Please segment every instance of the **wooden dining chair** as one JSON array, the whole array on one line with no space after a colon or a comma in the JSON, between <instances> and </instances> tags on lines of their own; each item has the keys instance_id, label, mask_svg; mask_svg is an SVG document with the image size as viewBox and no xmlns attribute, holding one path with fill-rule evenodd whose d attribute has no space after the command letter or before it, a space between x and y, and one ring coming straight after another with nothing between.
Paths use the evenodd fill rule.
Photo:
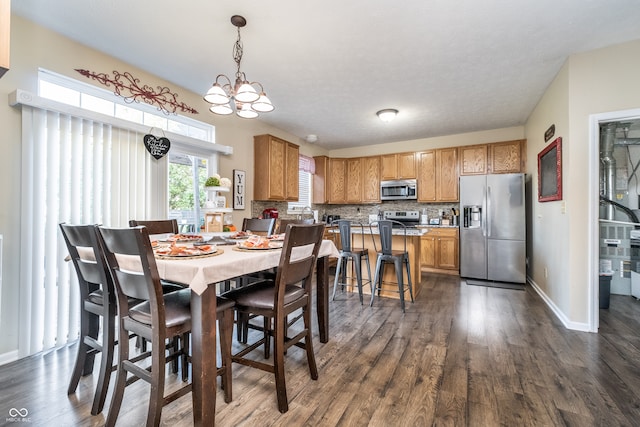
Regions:
<instances>
[{"instance_id":1,"label":"wooden dining chair","mask_svg":"<svg viewBox=\"0 0 640 427\"><path fill-rule=\"evenodd\" d=\"M272 235L275 227L276 219L274 218L244 218L242 228L243 231L249 231L253 234L268 236Z\"/></svg>"},{"instance_id":2,"label":"wooden dining chair","mask_svg":"<svg viewBox=\"0 0 640 427\"><path fill-rule=\"evenodd\" d=\"M292 224L315 224L315 220L312 218L308 219L277 219L274 234L280 234L285 232L287 225Z\"/></svg>"},{"instance_id":3,"label":"wooden dining chair","mask_svg":"<svg viewBox=\"0 0 640 427\"><path fill-rule=\"evenodd\" d=\"M168 219L164 220L129 220L129 227L143 226L147 227L148 234L152 235L157 234L179 234L179 229L178 224L176 219Z\"/></svg>"},{"instance_id":4,"label":"wooden dining chair","mask_svg":"<svg viewBox=\"0 0 640 427\"><path fill-rule=\"evenodd\" d=\"M278 406L279 411L283 413L288 411L288 402L286 390L284 362L285 351L294 345L305 350L311 378L316 381L318 375L312 343L311 322L311 304L310 297L311 281L324 230L324 223L307 225L288 225L275 280L267 280L231 290L222 296L234 301L236 311L242 313L254 313L266 317L264 335L261 339L232 356L234 362L273 373L275 377ZM268 346L271 335L274 340L273 364L245 357L252 351L263 345ZM292 337L285 336L291 325L287 320L288 315L301 308L304 325L302 330Z\"/></svg>"},{"instance_id":5,"label":"wooden dining chair","mask_svg":"<svg viewBox=\"0 0 640 427\"><path fill-rule=\"evenodd\" d=\"M104 254L97 240L94 225L71 225L62 223L59 226L71 259L76 272L80 298L80 332L75 364L67 392L71 394L76 391L80 378L93 373L95 354L101 354L96 388L91 409L91 414L96 415L102 411L105 401L113 368L114 348L116 344L115 335L115 321L117 312L114 285L105 263ZM91 251L91 256L85 251L81 257L79 250ZM100 331L100 323L102 319L102 327ZM100 334L101 340L97 339Z\"/></svg>"},{"instance_id":6,"label":"wooden dining chair","mask_svg":"<svg viewBox=\"0 0 640 427\"><path fill-rule=\"evenodd\" d=\"M116 383L106 423L107 426L114 426L120 410L126 385L130 383L129 374L146 381L151 385L147 422L147 426L159 426L163 406L191 391L190 383L164 397L165 370L164 366L167 361L177 357L182 361L182 381L188 380L189 342L189 335L191 328L190 289L184 289L166 294L163 293L155 259L146 226L122 229L99 227L98 241L103 247L108 267L115 285L119 315L119 327L120 335L125 337L131 331L151 342L151 356L152 360L150 370L142 368L129 358L129 346L127 340L120 345ZM233 302L221 299L218 303L221 332L220 336L223 365L219 372L222 376L225 399L231 399L230 360L233 319L232 312ZM121 255L127 255L138 263L142 271L133 271L132 267L121 268L118 260ZM177 352L171 351L167 356L165 344L166 340L178 337L182 343ZM132 297L143 301L133 306L128 302Z\"/></svg>"}]
</instances>

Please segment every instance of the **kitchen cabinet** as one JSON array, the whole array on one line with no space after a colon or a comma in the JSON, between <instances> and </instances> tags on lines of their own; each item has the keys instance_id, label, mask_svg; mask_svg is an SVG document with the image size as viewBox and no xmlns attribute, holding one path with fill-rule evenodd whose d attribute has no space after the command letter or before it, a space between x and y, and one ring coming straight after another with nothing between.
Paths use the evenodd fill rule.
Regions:
<instances>
[{"instance_id":1,"label":"kitchen cabinet","mask_svg":"<svg viewBox=\"0 0 640 427\"><path fill-rule=\"evenodd\" d=\"M428 271L437 271L452 274L457 274L459 269L459 236L457 228L442 228L434 227L425 229L425 233L421 237L421 250L420 255L421 269Z\"/></svg>"},{"instance_id":2,"label":"kitchen cabinet","mask_svg":"<svg viewBox=\"0 0 640 427\"><path fill-rule=\"evenodd\" d=\"M460 162L460 175L483 175L488 173L488 147L486 143L481 145L463 146L459 148Z\"/></svg>"},{"instance_id":3,"label":"kitchen cabinet","mask_svg":"<svg viewBox=\"0 0 640 427\"><path fill-rule=\"evenodd\" d=\"M363 183L362 184L362 203L376 203L380 202L380 156L373 156L371 157L365 157L361 158Z\"/></svg>"},{"instance_id":4,"label":"kitchen cabinet","mask_svg":"<svg viewBox=\"0 0 640 427\"><path fill-rule=\"evenodd\" d=\"M298 201L298 163L299 147L296 145L271 135L259 135L254 137L254 199L268 201Z\"/></svg>"},{"instance_id":5,"label":"kitchen cabinet","mask_svg":"<svg viewBox=\"0 0 640 427\"><path fill-rule=\"evenodd\" d=\"M495 174L502 173L518 173L524 171L524 150L525 140L517 140L488 144L489 156L488 167L489 173Z\"/></svg>"},{"instance_id":6,"label":"kitchen cabinet","mask_svg":"<svg viewBox=\"0 0 640 427\"><path fill-rule=\"evenodd\" d=\"M345 165L346 173L345 197L347 203L361 203L362 201L363 186L362 179L362 166L360 158L350 158L346 160L346 167Z\"/></svg>"},{"instance_id":7,"label":"kitchen cabinet","mask_svg":"<svg viewBox=\"0 0 640 427\"><path fill-rule=\"evenodd\" d=\"M435 150L430 150L423 152L417 154L418 160L418 176L417 181L418 201L423 202L436 202L436 178L435 174L436 170L435 154Z\"/></svg>"},{"instance_id":8,"label":"kitchen cabinet","mask_svg":"<svg viewBox=\"0 0 640 427\"><path fill-rule=\"evenodd\" d=\"M328 203L329 187L328 173L329 159L327 156L314 156L315 166L315 172L312 177L313 183L312 202L315 204L324 204Z\"/></svg>"},{"instance_id":9,"label":"kitchen cabinet","mask_svg":"<svg viewBox=\"0 0 640 427\"><path fill-rule=\"evenodd\" d=\"M333 204L346 204L346 181L347 159L341 158L329 158L328 175L329 179L328 186L328 203Z\"/></svg>"},{"instance_id":10,"label":"kitchen cabinet","mask_svg":"<svg viewBox=\"0 0 640 427\"><path fill-rule=\"evenodd\" d=\"M459 185L458 160L457 156L458 150L457 146L452 148L440 149L436 150L436 157L435 155L436 167L435 175L436 183L436 201L443 202L456 202L459 198Z\"/></svg>"},{"instance_id":11,"label":"kitchen cabinet","mask_svg":"<svg viewBox=\"0 0 640 427\"><path fill-rule=\"evenodd\" d=\"M518 173L524 171L524 150L525 140L516 140L494 143L459 147L460 157L460 175L477 175L507 173Z\"/></svg>"},{"instance_id":12,"label":"kitchen cabinet","mask_svg":"<svg viewBox=\"0 0 640 427\"><path fill-rule=\"evenodd\" d=\"M418 202L453 202L458 201L458 171L457 148L442 149L425 151L417 154L418 162Z\"/></svg>"},{"instance_id":13,"label":"kitchen cabinet","mask_svg":"<svg viewBox=\"0 0 640 427\"><path fill-rule=\"evenodd\" d=\"M410 152L412 153L401 153L385 155L380 156L381 160L381 180L406 179L417 179L416 162L416 153Z\"/></svg>"},{"instance_id":14,"label":"kitchen cabinet","mask_svg":"<svg viewBox=\"0 0 640 427\"><path fill-rule=\"evenodd\" d=\"M10 18L11 14L10 9L11 0L0 0L0 78L8 71L10 64Z\"/></svg>"},{"instance_id":15,"label":"kitchen cabinet","mask_svg":"<svg viewBox=\"0 0 640 427\"><path fill-rule=\"evenodd\" d=\"M313 203L322 204L371 203L380 202L380 157L376 156L356 158L331 158L324 156L315 156L316 171L313 177Z\"/></svg>"}]
</instances>

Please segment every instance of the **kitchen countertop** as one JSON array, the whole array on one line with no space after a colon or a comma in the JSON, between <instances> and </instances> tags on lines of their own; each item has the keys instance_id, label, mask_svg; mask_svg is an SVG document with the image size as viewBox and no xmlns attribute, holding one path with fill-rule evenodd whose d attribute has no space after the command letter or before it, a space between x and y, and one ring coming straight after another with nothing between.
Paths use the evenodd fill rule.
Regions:
<instances>
[{"instance_id":1,"label":"kitchen countertop","mask_svg":"<svg viewBox=\"0 0 640 427\"><path fill-rule=\"evenodd\" d=\"M427 228L459 228L459 225L431 225L425 224L427 225L417 225L416 228L422 228L420 229Z\"/></svg>"}]
</instances>

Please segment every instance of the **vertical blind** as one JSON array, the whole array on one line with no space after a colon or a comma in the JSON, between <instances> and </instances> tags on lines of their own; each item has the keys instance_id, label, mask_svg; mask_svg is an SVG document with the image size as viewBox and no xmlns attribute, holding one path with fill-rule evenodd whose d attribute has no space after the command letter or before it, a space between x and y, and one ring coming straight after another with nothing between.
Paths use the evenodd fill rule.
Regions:
<instances>
[{"instance_id":1,"label":"vertical blind","mask_svg":"<svg viewBox=\"0 0 640 427\"><path fill-rule=\"evenodd\" d=\"M109 226L126 226L129 219L159 217L167 212L157 212L156 199L167 199L161 193L166 192L167 170L167 156L158 161L153 160L141 142L143 135L139 132L39 108L22 105L22 178L20 284L20 309L19 358L78 339L79 297L77 279L71 263L64 260L67 250L58 227L61 222L76 224L103 224Z\"/></svg>"}]
</instances>

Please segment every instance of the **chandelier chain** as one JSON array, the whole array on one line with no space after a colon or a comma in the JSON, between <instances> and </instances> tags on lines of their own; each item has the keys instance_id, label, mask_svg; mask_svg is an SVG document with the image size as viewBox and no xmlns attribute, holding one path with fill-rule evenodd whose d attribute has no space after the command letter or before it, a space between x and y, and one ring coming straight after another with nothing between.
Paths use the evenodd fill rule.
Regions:
<instances>
[{"instance_id":1,"label":"chandelier chain","mask_svg":"<svg viewBox=\"0 0 640 427\"><path fill-rule=\"evenodd\" d=\"M238 37L234 45L233 54L233 58L237 65L236 77L239 78L243 75L240 70L241 66L241 62L243 54L243 47L241 39L240 31L240 27L237 27Z\"/></svg>"}]
</instances>

